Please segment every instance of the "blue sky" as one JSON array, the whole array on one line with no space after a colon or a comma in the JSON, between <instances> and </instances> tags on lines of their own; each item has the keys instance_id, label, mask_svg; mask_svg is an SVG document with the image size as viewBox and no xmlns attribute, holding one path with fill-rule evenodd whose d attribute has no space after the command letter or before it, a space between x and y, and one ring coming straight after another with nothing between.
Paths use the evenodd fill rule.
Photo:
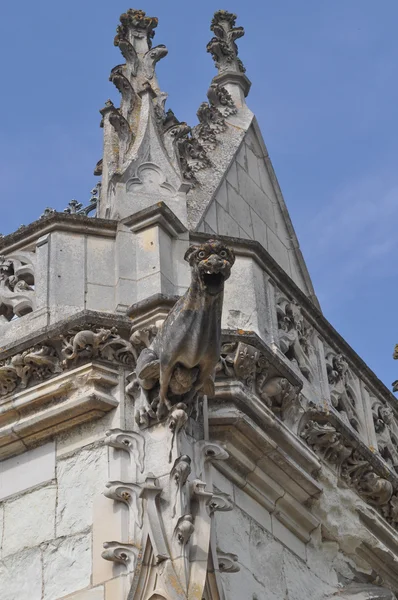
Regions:
<instances>
[{"instance_id":1,"label":"blue sky","mask_svg":"<svg viewBox=\"0 0 398 600\"><path fill-rule=\"evenodd\" d=\"M215 72L211 58L204 49L211 35L209 27L213 11L222 8L238 13L238 24L246 28L246 36L239 41L240 54L253 85L247 103L256 114L325 315L388 387L398 376L398 364L392 360L393 345L398 341L398 264L397 260L398 188L398 129L397 124L398 4L396 0L263 0L230 1L225 5L209 0L199 2L154 0L133 6L117 0L73 0L60 4L45 0L12 2L7 0L2 4L0 27L0 60L2 77L0 143L1 215L0 230L4 235L38 218L47 205L62 211L73 197L85 203L96 180L91 173L103 150L99 111L108 97L118 102L117 93L108 79L111 68L122 61L118 49L112 45L119 14L132 6L160 18L155 43L165 43L170 53L157 67L161 88L169 93L168 104L180 119L195 125L197 107L206 97L207 86Z\"/></svg>"}]
</instances>

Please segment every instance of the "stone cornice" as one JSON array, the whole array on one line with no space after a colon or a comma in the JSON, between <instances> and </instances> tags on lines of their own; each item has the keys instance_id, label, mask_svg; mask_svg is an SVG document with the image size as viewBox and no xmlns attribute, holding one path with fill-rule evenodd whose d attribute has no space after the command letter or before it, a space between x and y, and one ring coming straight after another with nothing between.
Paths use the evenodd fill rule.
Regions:
<instances>
[{"instance_id":1,"label":"stone cornice","mask_svg":"<svg viewBox=\"0 0 398 600\"><path fill-rule=\"evenodd\" d=\"M139 211L124 219L123 219L122 223L130 228L132 232L137 232L148 227L156 225L160 226L173 237L177 237L178 235L187 231L185 226L163 201L161 201L149 207Z\"/></svg>"},{"instance_id":2,"label":"stone cornice","mask_svg":"<svg viewBox=\"0 0 398 600\"><path fill-rule=\"evenodd\" d=\"M51 232L56 230L109 237L115 237L117 228L117 221L109 219L92 218L82 215L62 213L55 212L44 218L35 221L26 226L22 226L14 232L0 239L0 251L5 254L30 245L34 243L41 237Z\"/></svg>"},{"instance_id":3,"label":"stone cornice","mask_svg":"<svg viewBox=\"0 0 398 600\"><path fill-rule=\"evenodd\" d=\"M83 310L73 317L69 317L52 325L44 327L25 337L21 338L10 344L0 348L0 361L4 360L35 345L51 340L58 339L64 334L71 330L78 329L84 329L90 324L94 324L99 327L106 327L110 328L115 327L120 331L128 334L131 326L131 322L128 318L121 315L115 315L88 310Z\"/></svg>"},{"instance_id":4,"label":"stone cornice","mask_svg":"<svg viewBox=\"0 0 398 600\"><path fill-rule=\"evenodd\" d=\"M104 364L91 362L61 374L37 385L14 394L1 403L0 410L0 455L1 459L17 454L58 433L82 423L99 418L117 406L119 402L110 391L118 385L118 369Z\"/></svg>"}]
</instances>

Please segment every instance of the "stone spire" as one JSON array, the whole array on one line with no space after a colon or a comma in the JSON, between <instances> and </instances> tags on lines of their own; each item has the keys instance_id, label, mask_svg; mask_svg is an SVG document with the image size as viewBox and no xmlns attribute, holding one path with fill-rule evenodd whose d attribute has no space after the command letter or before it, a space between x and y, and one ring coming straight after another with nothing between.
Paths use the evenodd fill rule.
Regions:
<instances>
[{"instance_id":1,"label":"stone spire","mask_svg":"<svg viewBox=\"0 0 398 600\"><path fill-rule=\"evenodd\" d=\"M215 35L210 41L207 46L207 51L212 54L215 65L218 70L218 74L213 80L213 82L226 86L235 101L238 101L238 105L244 104L244 99L248 94L251 84L245 73L245 68L242 62L238 56L238 48L235 41L245 35L244 27L235 27L237 15L223 10L220 10L215 13L211 23L211 29Z\"/></svg>"},{"instance_id":2,"label":"stone spire","mask_svg":"<svg viewBox=\"0 0 398 600\"><path fill-rule=\"evenodd\" d=\"M156 193L159 198L177 196L184 182L177 155L175 141L187 132L180 130L168 144L163 138L164 130L163 124L166 120L164 106L167 96L159 87L155 71L156 63L167 55L167 48L162 44L152 47L152 42L158 22L157 18L149 17L141 10L130 9L121 15L114 43L120 50L126 62L113 68L110 75L110 80L117 88L121 95L120 107L116 108L109 99L101 111L104 131L104 155L102 163L97 165L96 170L98 174L102 173L102 191L98 216L110 216L114 218L122 218L148 205L141 197ZM180 210L180 218L184 217Z\"/></svg>"},{"instance_id":3,"label":"stone spire","mask_svg":"<svg viewBox=\"0 0 398 600\"><path fill-rule=\"evenodd\" d=\"M109 77L121 94L120 108L116 108L109 99L101 111L104 131L104 158L96 165L95 174L102 175L102 189L97 216L123 219L140 210L153 205L155 199L164 201L185 225L189 223L189 204L187 194L200 185L204 178L212 177L211 171L218 171L218 159L213 157L214 152L227 128L227 120L237 113L238 107L245 108L244 98L251 84L243 72L243 65L237 57L237 48L234 40L243 35L243 28L234 28L235 16L223 11L216 12L211 27L216 35L207 47L215 59L220 73L213 79L207 94L208 101L201 104L197 112L199 124L192 128L184 122L180 122L171 110L165 111L166 94L160 90L155 73L155 64L167 54L167 48L163 45L151 46L158 20L139 10L130 9L121 16L114 43L120 50L126 62L113 68Z\"/></svg>"}]
</instances>

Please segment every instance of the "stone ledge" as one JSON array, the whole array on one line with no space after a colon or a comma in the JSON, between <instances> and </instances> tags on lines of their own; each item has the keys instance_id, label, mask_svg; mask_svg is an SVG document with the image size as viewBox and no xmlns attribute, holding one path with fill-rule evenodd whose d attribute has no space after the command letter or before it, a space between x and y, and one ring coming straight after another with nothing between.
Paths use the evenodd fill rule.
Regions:
<instances>
[{"instance_id":1,"label":"stone ledge","mask_svg":"<svg viewBox=\"0 0 398 600\"><path fill-rule=\"evenodd\" d=\"M79 424L102 417L106 413L118 406L118 401L112 394L110 390L118 385L118 369L112 368L104 364L91 362L57 376L52 379L17 393L0 405L0 455L1 459L20 453L57 433L71 428Z\"/></svg>"},{"instance_id":2,"label":"stone ledge","mask_svg":"<svg viewBox=\"0 0 398 600\"><path fill-rule=\"evenodd\" d=\"M14 232L1 238L0 243L0 249L3 254L8 253L29 245L35 243L39 238L48 233L55 230L77 232L105 237L116 237L117 221L109 219L94 218L81 215L56 212L48 217L37 220L26 226L23 226Z\"/></svg>"},{"instance_id":3,"label":"stone ledge","mask_svg":"<svg viewBox=\"0 0 398 600\"><path fill-rule=\"evenodd\" d=\"M259 427L249 416L237 408L232 401L220 403L220 397L217 402L210 403L209 412L210 437L223 443L230 456L226 461L220 461L215 467L238 487L242 489L289 529L303 542L309 541L311 532L320 524L305 505L310 500L318 496L322 490L321 485L313 479L310 473L321 466L300 441L279 422L277 427L273 430L273 424L277 421L270 411L264 406L263 427ZM302 458L301 465L290 457L272 437L276 431L279 437L285 434L285 445L291 445L293 450L290 454L296 457L301 452ZM236 399L239 393L236 385L231 396ZM240 392L241 398L245 395L247 401L251 401L244 392ZM308 469L303 468L303 463Z\"/></svg>"}]
</instances>

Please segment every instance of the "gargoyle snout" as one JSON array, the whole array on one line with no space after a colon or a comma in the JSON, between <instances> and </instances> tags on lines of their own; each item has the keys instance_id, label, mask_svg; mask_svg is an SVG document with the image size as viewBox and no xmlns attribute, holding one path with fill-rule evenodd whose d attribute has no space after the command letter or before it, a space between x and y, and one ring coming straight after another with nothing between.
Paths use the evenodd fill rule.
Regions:
<instances>
[{"instance_id":1,"label":"gargoyle snout","mask_svg":"<svg viewBox=\"0 0 398 600\"><path fill-rule=\"evenodd\" d=\"M223 270L224 266L224 260L218 256L213 254L204 262L206 263L206 267L210 268L213 273L218 273Z\"/></svg>"}]
</instances>

